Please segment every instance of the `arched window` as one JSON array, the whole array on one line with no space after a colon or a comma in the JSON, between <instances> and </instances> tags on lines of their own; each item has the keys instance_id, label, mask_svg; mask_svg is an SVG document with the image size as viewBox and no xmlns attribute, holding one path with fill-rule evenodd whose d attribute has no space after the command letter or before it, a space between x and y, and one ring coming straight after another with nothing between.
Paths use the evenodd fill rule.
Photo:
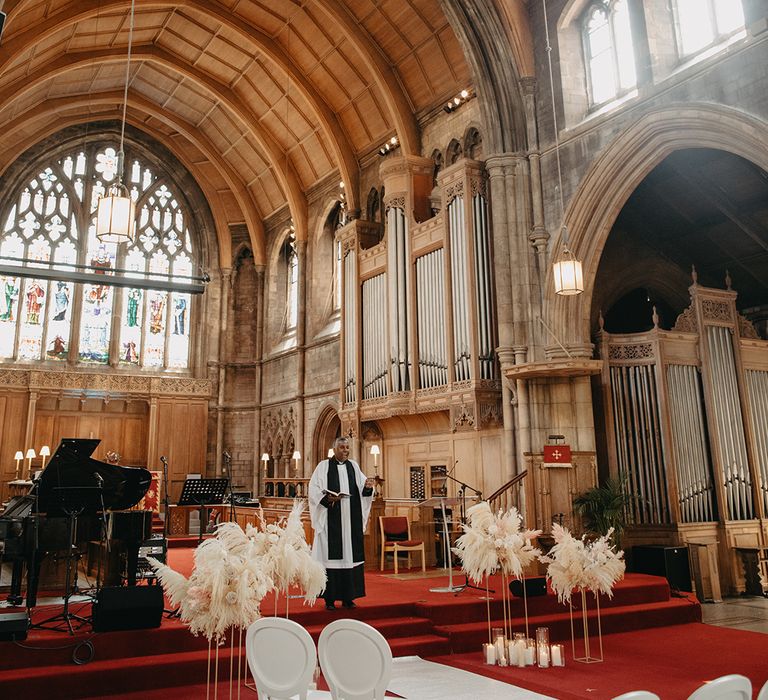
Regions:
<instances>
[{"instance_id":1,"label":"arched window","mask_svg":"<svg viewBox=\"0 0 768 700\"><path fill-rule=\"evenodd\" d=\"M5 204L0 211L0 262L9 265L32 265L28 261L52 261L89 266L104 274L107 283L110 269L123 269L128 277L149 272L190 276L197 266L190 228L191 217L171 178L142 159L141 155L126 148L125 182L137 204L136 242L126 245L103 243L95 237L95 212L97 201L117 176L117 155L111 143L94 141L68 150L26 169L18 187L3 194ZM88 283L17 276L0 276L0 359L135 367L183 369L190 367L190 294Z\"/></svg>"},{"instance_id":2,"label":"arched window","mask_svg":"<svg viewBox=\"0 0 768 700\"><path fill-rule=\"evenodd\" d=\"M454 164L463 157L463 152L462 147L459 141L453 138L446 149L446 161L449 166Z\"/></svg>"},{"instance_id":3,"label":"arched window","mask_svg":"<svg viewBox=\"0 0 768 700\"><path fill-rule=\"evenodd\" d=\"M296 244L295 234L292 229L283 245L282 254L285 264L286 273L285 300L286 307L285 314L285 332L290 333L295 332L298 319L298 295L299 273L299 262Z\"/></svg>"},{"instance_id":4,"label":"arched window","mask_svg":"<svg viewBox=\"0 0 768 700\"><path fill-rule=\"evenodd\" d=\"M712 45L719 43L744 28L745 22L741 0L675 0L674 5L680 55L684 57L694 54Z\"/></svg>"},{"instance_id":5,"label":"arched window","mask_svg":"<svg viewBox=\"0 0 768 700\"><path fill-rule=\"evenodd\" d=\"M616 98L637 86L637 78L628 4L626 0L601 0L591 4L586 10L583 27L583 37L589 83L591 104L599 105Z\"/></svg>"}]
</instances>

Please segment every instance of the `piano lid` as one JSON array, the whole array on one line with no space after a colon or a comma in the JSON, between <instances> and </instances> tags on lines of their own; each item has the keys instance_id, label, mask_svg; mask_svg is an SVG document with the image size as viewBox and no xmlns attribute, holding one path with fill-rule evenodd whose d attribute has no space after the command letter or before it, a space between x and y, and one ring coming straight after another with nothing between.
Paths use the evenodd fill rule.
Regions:
<instances>
[{"instance_id":1,"label":"piano lid","mask_svg":"<svg viewBox=\"0 0 768 700\"><path fill-rule=\"evenodd\" d=\"M113 465L96 460L90 457L101 440L67 438L62 441L38 480L38 512L54 515L64 515L73 509L83 514L92 514L103 509L110 510L124 510L137 504L146 493L151 483L151 473L144 468Z\"/></svg>"}]
</instances>

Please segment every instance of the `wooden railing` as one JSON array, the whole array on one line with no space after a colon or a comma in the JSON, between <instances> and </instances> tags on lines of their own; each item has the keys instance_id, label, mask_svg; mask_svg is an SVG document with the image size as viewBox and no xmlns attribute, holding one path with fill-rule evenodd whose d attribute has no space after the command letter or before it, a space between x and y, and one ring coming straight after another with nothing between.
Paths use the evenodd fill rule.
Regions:
<instances>
[{"instance_id":1,"label":"wooden railing","mask_svg":"<svg viewBox=\"0 0 768 700\"><path fill-rule=\"evenodd\" d=\"M519 490L523 480L527 475L527 470L523 470L509 481L498 489L492 494L487 499L492 512L500 510L506 511L513 506L519 507Z\"/></svg>"}]
</instances>

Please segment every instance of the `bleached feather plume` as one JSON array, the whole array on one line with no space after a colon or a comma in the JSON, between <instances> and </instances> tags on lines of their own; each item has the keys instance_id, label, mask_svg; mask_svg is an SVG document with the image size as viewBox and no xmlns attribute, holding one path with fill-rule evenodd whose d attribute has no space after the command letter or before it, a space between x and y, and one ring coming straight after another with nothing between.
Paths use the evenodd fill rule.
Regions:
<instances>
[{"instance_id":1,"label":"bleached feather plume","mask_svg":"<svg viewBox=\"0 0 768 700\"><path fill-rule=\"evenodd\" d=\"M170 602L172 606L177 607L187 594L189 586L189 580L181 574L165 564L151 557L148 557L148 562L157 575L158 580Z\"/></svg>"},{"instance_id":2,"label":"bleached feather plume","mask_svg":"<svg viewBox=\"0 0 768 700\"><path fill-rule=\"evenodd\" d=\"M585 586L587 582L585 572L587 564L587 556L584 541L573 537L571 533L565 528L554 522L551 528L555 543L548 555L542 557L542 561L548 564L546 575L550 582L552 588L561 603L570 602L573 590Z\"/></svg>"},{"instance_id":3,"label":"bleached feather plume","mask_svg":"<svg viewBox=\"0 0 768 700\"><path fill-rule=\"evenodd\" d=\"M613 529L612 527L607 534L586 545L587 563L585 574L586 587L595 594L604 593L611 599L614 585L623 578L626 566L623 557L623 551L615 551L610 540Z\"/></svg>"},{"instance_id":4,"label":"bleached feather plume","mask_svg":"<svg viewBox=\"0 0 768 700\"><path fill-rule=\"evenodd\" d=\"M499 566L499 558L494 538L489 531L495 521L487 501L481 501L467 510L467 523L461 527L464 533L457 540L454 550L462 562L462 569L474 583L479 583L482 578L495 572Z\"/></svg>"}]
</instances>

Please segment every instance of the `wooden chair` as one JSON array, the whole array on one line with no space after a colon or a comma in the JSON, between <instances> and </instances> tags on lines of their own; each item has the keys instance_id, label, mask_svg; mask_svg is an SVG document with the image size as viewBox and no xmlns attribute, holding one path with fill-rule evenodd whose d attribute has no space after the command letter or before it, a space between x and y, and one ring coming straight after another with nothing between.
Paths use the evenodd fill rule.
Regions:
<instances>
[{"instance_id":1,"label":"wooden chair","mask_svg":"<svg viewBox=\"0 0 768 700\"><path fill-rule=\"evenodd\" d=\"M408 569L411 565L410 553L420 551L421 555L422 571L425 572L425 552L423 540L411 540L410 521L406 516L380 516L379 521L381 536L381 551L380 570L384 570L384 562L386 553L392 552L394 556L394 566L395 574L398 574L398 552L408 552Z\"/></svg>"}]
</instances>

